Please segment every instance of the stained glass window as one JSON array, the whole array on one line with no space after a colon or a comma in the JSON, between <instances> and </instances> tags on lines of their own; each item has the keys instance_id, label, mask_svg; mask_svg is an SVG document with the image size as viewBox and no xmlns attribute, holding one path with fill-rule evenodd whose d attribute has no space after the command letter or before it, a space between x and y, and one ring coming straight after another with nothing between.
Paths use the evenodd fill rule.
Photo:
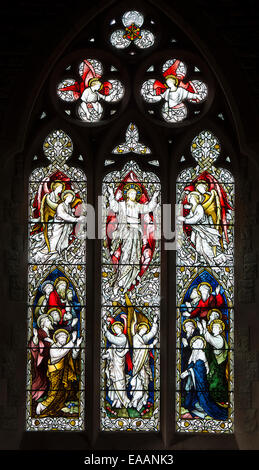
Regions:
<instances>
[{"instance_id":1,"label":"stained glass window","mask_svg":"<svg viewBox=\"0 0 259 470\"><path fill-rule=\"evenodd\" d=\"M160 312L160 240L158 235L160 228L160 180L154 173L142 171L135 161L129 161L122 169L107 174L103 180L103 237L102 260L102 327L101 352L101 430L106 431L134 430L139 431L158 431L160 427L160 401L159 397L160 387L160 372L159 361L160 357L159 336Z\"/></svg>"},{"instance_id":2,"label":"stained glass window","mask_svg":"<svg viewBox=\"0 0 259 470\"><path fill-rule=\"evenodd\" d=\"M158 432L173 421L173 412L164 417L164 427L160 421L160 384L168 397L164 410L176 398L176 432L233 433L233 374L234 258L234 179L228 168L219 162L229 162L229 154L222 159L222 142L209 130L203 130L206 122L216 120L218 128L227 124L228 114L220 99L209 67L186 36L180 48L182 33L162 11L155 17L155 6L141 10L125 10L122 5L106 12L100 27L90 21L57 64L49 80L50 99L45 101L47 94L43 89L40 125L45 127L57 114L59 124L45 134L33 160L34 166L29 178L28 279L28 348L26 430L64 431L85 430L85 387L89 396L100 393L89 415L96 430L104 432L106 437L110 431ZM175 284L170 266L163 277L161 266L161 249L167 262L170 258L166 245L161 245L161 192L169 204L176 183L176 392L168 377L172 356L164 358L164 375L160 377L160 338L165 352L170 350L166 333L160 336L162 306L164 333L168 328L173 314L170 305L175 298L169 287ZM101 217L102 225L101 256L86 256L86 213L87 191L84 156L77 154L78 166L72 163L79 141L89 150L91 210L98 213L98 197L102 194ZM92 326L100 323L100 339L90 330L93 341L93 363L98 360L98 372L86 369L86 303L92 306L100 306L90 312ZM178 155L183 168L176 180L174 163L177 151L190 136L190 153ZM86 260L90 279L95 288L89 293L86 289ZM175 334L175 323L168 335L170 343ZM86 370L91 384L84 386Z\"/></svg>"},{"instance_id":3,"label":"stained glass window","mask_svg":"<svg viewBox=\"0 0 259 470\"><path fill-rule=\"evenodd\" d=\"M95 58L82 59L78 62L73 63L73 67L69 67L69 71L65 68L63 74L65 75L57 85L57 94L63 105L62 109L73 118L88 123L92 123L100 121L110 111L107 109L105 110L105 105L110 103L115 104L121 101L124 94L124 88L122 82L115 77L117 74L115 67L111 72L111 67L104 66L102 62ZM107 80L102 79L104 74L107 76L107 69L110 71ZM79 75L80 79L73 78Z\"/></svg>"},{"instance_id":4,"label":"stained glass window","mask_svg":"<svg viewBox=\"0 0 259 470\"><path fill-rule=\"evenodd\" d=\"M32 171L29 183L29 221L28 236L29 244L28 291L28 354L26 422L27 430L39 431L56 430L84 430L85 386L85 308L86 302L85 279L86 261L85 242L86 198L86 177L81 169L68 166L66 162L73 152L73 141L63 130L55 130L48 135L43 144L43 153L50 163L47 167L38 167Z\"/></svg>"},{"instance_id":5,"label":"stained glass window","mask_svg":"<svg viewBox=\"0 0 259 470\"><path fill-rule=\"evenodd\" d=\"M192 140L191 153L197 164L194 168L187 168L180 173L176 186L176 197L178 205L177 226L177 266L176 270L177 294L177 322L176 326L177 338L176 403L177 432L196 432L227 433L233 432L233 347L234 343L233 324L234 294L234 180L228 169L216 167L221 150L220 141L209 131L205 130Z\"/></svg>"},{"instance_id":6,"label":"stained glass window","mask_svg":"<svg viewBox=\"0 0 259 470\"><path fill-rule=\"evenodd\" d=\"M173 123L178 123L186 119L188 112L188 105L185 103L201 103L206 100L208 92L208 87L202 80L192 79L188 81L186 80L187 70L187 66L182 60L174 58L169 59L163 64L158 76L155 78L150 78L143 83L141 89L141 94L146 103L153 104L159 103L161 116L166 122ZM150 112L154 112L151 108Z\"/></svg>"},{"instance_id":7,"label":"stained glass window","mask_svg":"<svg viewBox=\"0 0 259 470\"><path fill-rule=\"evenodd\" d=\"M137 11L127 11L122 15L121 22L124 28L125 29L116 29L111 33L110 37L110 41L113 46L118 49L127 49L132 44L136 45L140 49L145 49L149 48L154 44L155 38L153 33L149 29L142 28L144 21L144 15ZM117 24L114 19L110 24Z\"/></svg>"}]
</instances>

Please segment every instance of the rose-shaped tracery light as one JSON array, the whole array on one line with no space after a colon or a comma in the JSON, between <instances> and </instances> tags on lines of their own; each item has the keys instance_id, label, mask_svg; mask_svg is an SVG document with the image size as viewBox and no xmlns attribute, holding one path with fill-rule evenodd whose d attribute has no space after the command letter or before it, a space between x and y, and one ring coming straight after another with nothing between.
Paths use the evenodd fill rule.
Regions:
<instances>
[{"instance_id":1,"label":"rose-shaped tracery light","mask_svg":"<svg viewBox=\"0 0 259 470\"><path fill-rule=\"evenodd\" d=\"M187 106L182 102L186 100L193 103L200 103L206 100L208 93L208 89L206 84L199 80L191 80L185 83L184 81L187 71L187 67L185 63L178 59L169 59L162 65L162 71L163 81L156 79L150 79L144 82L141 88L141 95L145 101L151 104L164 101L163 102L161 113L164 120L170 123L175 123L183 121L187 117L188 111Z\"/></svg>"},{"instance_id":2,"label":"rose-shaped tracery light","mask_svg":"<svg viewBox=\"0 0 259 470\"><path fill-rule=\"evenodd\" d=\"M150 47L154 44L155 38L152 32L146 29L141 28L144 22L144 16L140 12L136 11L127 11L122 17L121 21L125 29L120 29L116 30L111 34L110 39L111 44L115 47L119 49L127 49L133 42L139 49L145 49Z\"/></svg>"},{"instance_id":3,"label":"rose-shaped tracery light","mask_svg":"<svg viewBox=\"0 0 259 470\"><path fill-rule=\"evenodd\" d=\"M98 121L103 117L104 111L103 102L115 103L121 100L124 94L124 88L120 80L110 79L105 81L101 78L104 72L102 63L95 59L84 59L79 65L78 71L81 78L80 82L70 78L65 79L60 82L57 87L57 93L60 99L70 104L76 101L78 102L76 110L77 117L81 120L89 123Z\"/></svg>"}]
</instances>

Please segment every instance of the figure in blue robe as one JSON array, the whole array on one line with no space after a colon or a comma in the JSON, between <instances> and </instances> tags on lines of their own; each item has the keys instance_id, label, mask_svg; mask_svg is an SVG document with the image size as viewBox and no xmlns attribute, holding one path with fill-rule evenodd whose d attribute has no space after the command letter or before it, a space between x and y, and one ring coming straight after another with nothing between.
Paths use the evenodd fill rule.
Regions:
<instances>
[{"instance_id":1,"label":"figure in blue robe","mask_svg":"<svg viewBox=\"0 0 259 470\"><path fill-rule=\"evenodd\" d=\"M195 362L191 361L187 368L188 374L187 383L186 381L185 389L187 393L185 397L184 407L189 410L190 414L194 417L199 416L197 417L204 418L207 414L214 419L219 420L226 420L228 417L228 410L218 405L212 399L209 392L209 387L207 379L207 374L205 364L202 359L199 359Z\"/></svg>"}]
</instances>

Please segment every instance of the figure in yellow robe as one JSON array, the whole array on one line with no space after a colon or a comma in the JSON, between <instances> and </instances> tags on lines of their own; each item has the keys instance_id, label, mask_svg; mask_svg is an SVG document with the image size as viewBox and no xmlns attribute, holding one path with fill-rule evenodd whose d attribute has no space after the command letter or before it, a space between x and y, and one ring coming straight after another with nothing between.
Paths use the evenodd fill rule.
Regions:
<instances>
[{"instance_id":1,"label":"figure in yellow robe","mask_svg":"<svg viewBox=\"0 0 259 470\"><path fill-rule=\"evenodd\" d=\"M42 417L51 416L58 416L61 410L65 407L65 403L71 398L71 393L73 389L73 382L78 381L76 371L75 360L78 356L79 352L79 347L83 338L77 338L77 332L73 332L71 341L68 331L60 329L53 334L53 343L50 349L50 358L48 362L48 367L47 376L49 380L49 388L46 399L37 405L36 414Z\"/></svg>"}]
</instances>

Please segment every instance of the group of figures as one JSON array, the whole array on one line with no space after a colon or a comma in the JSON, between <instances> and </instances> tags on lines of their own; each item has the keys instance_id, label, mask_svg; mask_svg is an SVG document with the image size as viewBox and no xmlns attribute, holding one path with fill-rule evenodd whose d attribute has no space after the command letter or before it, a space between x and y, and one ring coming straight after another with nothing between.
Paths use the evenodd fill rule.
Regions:
<instances>
[{"instance_id":1,"label":"group of figures","mask_svg":"<svg viewBox=\"0 0 259 470\"><path fill-rule=\"evenodd\" d=\"M104 228L102 300L102 385L103 391L102 430L135 428L137 421L139 429L158 429L159 347L159 280L157 276L159 267L159 243L156 239L155 232L159 220L157 212L160 204L160 186L158 178L150 173L143 173L135 162L131 161L126 164L122 170L108 174L103 183L104 204L103 211Z\"/></svg>"},{"instance_id":2,"label":"group of figures","mask_svg":"<svg viewBox=\"0 0 259 470\"><path fill-rule=\"evenodd\" d=\"M84 366L85 358L82 352L84 345L85 305L85 242L84 235L85 225L86 181L82 170L68 167L65 162L71 154L72 141L63 131L57 130L48 135L43 145L44 154L51 162L49 166L37 168L31 174L29 189L29 268L28 275L29 285L28 293L29 315L28 367L27 384L28 389L27 410L27 430L84 429L84 399L82 395L84 388Z\"/></svg>"},{"instance_id":3,"label":"group of figures","mask_svg":"<svg viewBox=\"0 0 259 470\"><path fill-rule=\"evenodd\" d=\"M198 166L183 171L177 179L177 195L180 214L177 219L177 339L178 343L177 374L178 391L177 396L177 430L189 432L197 430L228 432L233 428L233 300L234 277L233 275L234 247L233 241L234 181L228 170L214 168L213 163L219 155L220 144L212 133L205 131L194 139L191 148L193 156L198 162Z\"/></svg>"},{"instance_id":4,"label":"group of figures","mask_svg":"<svg viewBox=\"0 0 259 470\"><path fill-rule=\"evenodd\" d=\"M99 52L91 51L93 55L87 58L81 57L76 63L74 59L65 67L59 80L56 84L56 93L60 100L60 109L74 119L87 123L95 123L103 119L107 119L116 114L121 103L127 92L127 85L120 80L120 66L115 58L116 68L113 64L113 57L106 59L105 65L98 56ZM155 69L155 62L146 69L145 74L148 79L142 81L142 85L138 91L140 96L145 103L145 107L150 115L154 115L172 125L179 124L189 118L194 119L196 114L200 114L208 97L208 80L203 80L203 72L194 64L188 64L184 62L182 57L168 55L159 69ZM134 56L138 52L152 47L155 43L156 37L149 28L141 28L145 22L143 14L135 10L125 11L121 18L122 28L118 29L118 22L114 19L109 23L113 30L110 35L110 42L115 51L124 51ZM80 79L73 78L79 75ZM153 26L152 20L149 26ZM192 79L187 80L190 75Z\"/></svg>"},{"instance_id":5,"label":"group of figures","mask_svg":"<svg viewBox=\"0 0 259 470\"><path fill-rule=\"evenodd\" d=\"M106 339L106 347L101 359L106 359L105 376L107 396L107 409L110 415L117 416L117 411L123 409L129 413L123 416L144 416L154 404L154 369L155 353L154 348L158 341L158 317L155 315L151 324L147 316L139 309L133 308L126 293L126 308L115 301L116 306L114 308L116 315L105 317L106 322L103 326L104 335Z\"/></svg>"},{"instance_id":6,"label":"group of figures","mask_svg":"<svg viewBox=\"0 0 259 470\"><path fill-rule=\"evenodd\" d=\"M190 301L181 306L182 322L182 355L181 359L183 386L183 406L187 411L181 414L183 419L191 419L195 417L205 418L207 415L218 420L226 420L228 416L228 404L229 400L228 385L228 328L229 322L228 315L223 312L228 310L225 296L221 292L222 288L219 284L213 293L211 283L205 282L200 283L197 287L193 287L190 292Z\"/></svg>"},{"instance_id":7,"label":"group of figures","mask_svg":"<svg viewBox=\"0 0 259 470\"><path fill-rule=\"evenodd\" d=\"M57 269L40 285L35 299L33 329L33 335L29 343L29 347L33 358L33 374L31 387L33 400L36 406L35 414L42 416L57 416L61 413L78 413L78 375L79 369L78 358L82 341L79 324L80 316L80 306L75 291L66 277L60 275Z\"/></svg>"}]
</instances>

